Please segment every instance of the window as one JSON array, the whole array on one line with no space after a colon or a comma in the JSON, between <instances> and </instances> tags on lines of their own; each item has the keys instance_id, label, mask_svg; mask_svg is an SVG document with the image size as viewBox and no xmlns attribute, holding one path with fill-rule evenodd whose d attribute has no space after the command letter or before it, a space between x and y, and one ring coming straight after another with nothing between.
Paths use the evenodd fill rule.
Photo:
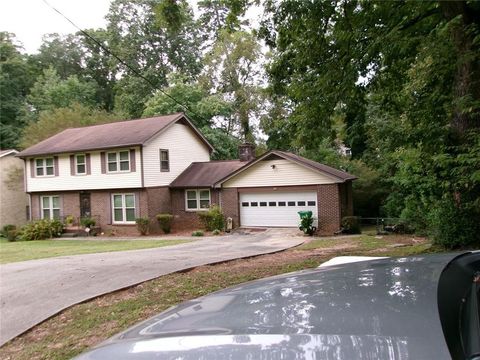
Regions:
<instances>
[{"instance_id":1,"label":"window","mask_svg":"<svg viewBox=\"0 0 480 360\"><path fill-rule=\"evenodd\" d=\"M308 201L307 204L309 206L315 206L316 204L316 202L314 201Z\"/></svg>"},{"instance_id":2,"label":"window","mask_svg":"<svg viewBox=\"0 0 480 360\"><path fill-rule=\"evenodd\" d=\"M250 203L251 207L257 207L258 206L258 202L252 202Z\"/></svg>"},{"instance_id":3,"label":"window","mask_svg":"<svg viewBox=\"0 0 480 360\"><path fill-rule=\"evenodd\" d=\"M108 172L126 172L130 171L130 151L126 150L127 151L111 152L107 154L107 166Z\"/></svg>"},{"instance_id":4,"label":"window","mask_svg":"<svg viewBox=\"0 0 480 360\"><path fill-rule=\"evenodd\" d=\"M76 174L78 175L82 175L86 174L86 156L83 154L79 154L75 156L75 164Z\"/></svg>"},{"instance_id":5,"label":"window","mask_svg":"<svg viewBox=\"0 0 480 360\"><path fill-rule=\"evenodd\" d=\"M210 207L210 189L193 189L191 190L186 190L186 210L204 210Z\"/></svg>"},{"instance_id":6,"label":"window","mask_svg":"<svg viewBox=\"0 0 480 360\"><path fill-rule=\"evenodd\" d=\"M54 174L54 161L53 157L49 157L51 158L43 158L35 159L36 176L53 176Z\"/></svg>"},{"instance_id":7,"label":"window","mask_svg":"<svg viewBox=\"0 0 480 360\"><path fill-rule=\"evenodd\" d=\"M295 204L295 201L289 201L288 204L288 206L295 206L296 202Z\"/></svg>"},{"instance_id":8,"label":"window","mask_svg":"<svg viewBox=\"0 0 480 360\"><path fill-rule=\"evenodd\" d=\"M306 204L306 202L304 201L298 201L297 204L299 206L305 206Z\"/></svg>"},{"instance_id":9,"label":"window","mask_svg":"<svg viewBox=\"0 0 480 360\"><path fill-rule=\"evenodd\" d=\"M59 196L41 196L41 211L42 211L41 215L42 219L59 219L60 217L60 201Z\"/></svg>"},{"instance_id":10,"label":"window","mask_svg":"<svg viewBox=\"0 0 480 360\"><path fill-rule=\"evenodd\" d=\"M278 204L278 206L284 206L282 207L286 206L286 202L284 201L279 201Z\"/></svg>"},{"instance_id":11,"label":"window","mask_svg":"<svg viewBox=\"0 0 480 360\"><path fill-rule=\"evenodd\" d=\"M242 202L242 206L244 207L248 207L249 205L249 203L247 202Z\"/></svg>"},{"instance_id":12,"label":"window","mask_svg":"<svg viewBox=\"0 0 480 360\"><path fill-rule=\"evenodd\" d=\"M135 222L135 194L113 194L112 197L113 221L113 223L134 224Z\"/></svg>"},{"instance_id":13,"label":"window","mask_svg":"<svg viewBox=\"0 0 480 360\"><path fill-rule=\"evenodd\" d=\"M263 207L267 206L267 202L260 202L260 206Z\"/></svg>"},{"instance_id":14,"label":"window","mask_svg":"<svg viewBox=\"0 0 480 360\"><path fill-rule=\"evenodd\" d=\"M276 206L276 202L269 202L268 205L271 206L275 207Z\"/></svg>"},{"instance_id":15,"label":"window","mask_svg":"<svg viewBox=\"0 0 480 360\"><path fill-rule=\"evenodd\" d=\"M169 172L170 168L169 167L169 151L167 150L160 149L160 171L163 172Z\"/></svg>"}]
</instances>

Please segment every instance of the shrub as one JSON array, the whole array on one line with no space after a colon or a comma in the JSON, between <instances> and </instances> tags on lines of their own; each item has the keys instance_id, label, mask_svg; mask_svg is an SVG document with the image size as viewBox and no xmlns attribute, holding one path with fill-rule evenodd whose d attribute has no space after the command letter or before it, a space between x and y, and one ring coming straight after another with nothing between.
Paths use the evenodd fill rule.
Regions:
<instances>
[{"instance_id":1,"label":"shrub","mask_svg":"<svg viewBox=\"0 0 480 360\"><path fill-rule=\"evenodd\" d=\"M96 220L92 218L88 217L87 217L80 219L80 223L83 227L87 228L87 227L91 229L93 227L96 225Z\"/></svg>"},{"instance_id":2,"label":"shrub","mask_svg":"<svg viewBox=\"0 0 480 360\"><path fill-rule=\"evenodd\" d=\"M7 240L11 242L16 240L18 233L17 229L15 225L8 224L4 226L3 227L1 231L2 236L4 236Z\"/></svg>"},{"instance_id":3,"label":"shrub","mask_svg":"<svg viewBox=\"0 0 480 360\"><path fill-rule=\"evenodd\" d=\"M173 220L173 215L169 214L157 214L156 217L162 230L165 234L169 234L171 232L171 228Z\"/></svg>"},{"instance_id":4,"label":"shrub","mask_svg":"<svg viewBox=\"0 0 480 360\"><path fill-rule=\"evenodd\" d=\"M44 219L29 223L22 227L21 232L20 239L24 241L38 240L42 240L60 236L63 231L63 224L58 220Z\"/></svg>"},{"instance_id":5,"label":"shrub","mask_svg":"<svg viewBox=\"0 0 480 360\"><path fill-rule=\"evenodd\" d=\"M444 246L446 248L451 249L480 244L480 223L477 221L480 215L473 205L462 204L457 206L453 199L446 199L437 203L433 210L429 214L428 218L429 222L429 232L433 239L434 243Z\"/></svg>"},{"instance_id":6,"label":"shrub","mask_svg":"<svg viewBox=\"0 0 480 360\"><path fill-rule=\"evenodd\" d=\"M149 231L149 227L150 221L148 217L141 217L135 219L136 225L138 230L141 235L147 235Z\"/></svg>"},{"instance_id":7,"label":"shrub","mask_svg":"<svg viewBox=\"0 0 480 360\"><path fill-rule=\"evenodd\" d=\"M347 216L342 218L341 224L343 231L343 233L350 234L360 234L361 232L360 221L359 217L355 216Z\"/></svg>"},{"instance_id":8,"label":"shrub","mask_svg":"<svg viewBox=\"0 0 480 360\"><path fill-rule=\"evenodd\" d=\"M204 232L200 230L197 230L192 232L192 236L196 236L199 237L204 236Z\"/></svg>"},{"instance_id":9,"label":"shrub","mask_svg":"<svg viewBox=\"0 0 480 360\"><path fill-rule=\"evenodd\" d=\"M217 235L221 234L221 230L217 229L215 229L214 231L213 229L212 235Z\"/></svg>"},{"instance_id":10,"label":"shrub","mask_svg":"<svg viewBox=\"0 0 480 360\"><path fill-rule=\"evenodd\" d=\"M205 230L210 231L217 229L224 229L225 222L223 214L219 206L214 204L208 211L200 212L198 214L200 220L203 225Z\"/></svg>"},{"instance_id":11,"label":"shrub","mask_svg":"<svg viewBox=\"0 0 480 360\"><path fill-rule=\"evenodd\" d=\"M70 215L69 215L65 217L65 224L68 226L74 225L73 224L75 220L74 216Z\"/></svg>"}]
</instances>

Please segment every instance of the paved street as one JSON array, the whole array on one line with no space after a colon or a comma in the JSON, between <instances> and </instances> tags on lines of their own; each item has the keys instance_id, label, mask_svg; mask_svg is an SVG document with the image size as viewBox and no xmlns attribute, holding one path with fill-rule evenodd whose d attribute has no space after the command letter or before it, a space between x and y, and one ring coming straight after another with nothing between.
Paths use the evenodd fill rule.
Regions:
<instances>
[{"instance_id":1,"label":"paved street","mask_svg":"<svg viewBox=\"0 0 480 360\"><path fill-rule=\"evenodd\" d=\"M306 239L289 229L271 229L266 231L248 235L235 234L202 239L189 243L159 248L139 250L58 257L0 265L0 345L15 337L67 307L94 297L130 286L170 273L206 264L280 251L300 244Z\"/></svg>"}]
</instances>

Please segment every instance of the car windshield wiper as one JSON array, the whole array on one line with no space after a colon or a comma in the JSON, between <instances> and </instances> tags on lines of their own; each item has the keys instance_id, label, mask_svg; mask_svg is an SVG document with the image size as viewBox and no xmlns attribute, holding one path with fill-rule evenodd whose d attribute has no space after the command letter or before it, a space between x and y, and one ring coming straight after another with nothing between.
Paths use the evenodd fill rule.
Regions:
<instances>
[{"instance_id":1,"label":"car windshield wiper","mask_svg":"<svg viewBox=\"0 0 480 360\"><path fill-rule=\"evenodd\" d=\"M474 273L470 291L464 301L462 315L462 322L461 327L463 347L467 359L472 360L480 360L480 292L480 270Z\"/></svg>"}]
</instances>

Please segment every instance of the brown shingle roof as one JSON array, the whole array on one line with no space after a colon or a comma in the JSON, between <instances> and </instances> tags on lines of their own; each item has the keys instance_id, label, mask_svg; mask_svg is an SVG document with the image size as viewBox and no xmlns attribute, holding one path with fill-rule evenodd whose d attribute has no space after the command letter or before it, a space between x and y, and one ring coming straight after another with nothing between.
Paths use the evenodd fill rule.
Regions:
<instances>
[{"instance_id":1,"label":"brown shingle roof","mask_svg":"<svg viewBox=\"0 0 480 360\"><path fill-rule=\"evenodd\" d=\"M35 155L41 155L104 149L127 146L142 145L152 137L168 127L170 125L180 120L184 121L194 129L206 144L206 145L212 149L211 145L207 141L190 122L183 113L178 113L169 115L110 123L85 127L67 129L43 141L20 152L17 156L24 157Z\"/></svg>"},{"instance_id":2,"label":"brown shingle roof","mask_svg":"<svg viewBox=\"0 0 480 360\"><path fill-rule=\"evenodd\" d=\"M0 157L1 157L11 154L17 154L18 152L17 150L13 149L8 149L4 150L1 150L0 153Z\"/></svg>"},{"instance_id":3,"label":"brown shingle roof","mask_svg":"<svg viewBox=\"0 0 480 360\"><path fill-rule=\"evenodd\" d=\"M226 161L194 162L175 179L170 185L170 187L175 188L204 187L213 187L216 182L227 176L244 165L246 163L239 160L228 160Z\"/></svg>"}]
</instances>

